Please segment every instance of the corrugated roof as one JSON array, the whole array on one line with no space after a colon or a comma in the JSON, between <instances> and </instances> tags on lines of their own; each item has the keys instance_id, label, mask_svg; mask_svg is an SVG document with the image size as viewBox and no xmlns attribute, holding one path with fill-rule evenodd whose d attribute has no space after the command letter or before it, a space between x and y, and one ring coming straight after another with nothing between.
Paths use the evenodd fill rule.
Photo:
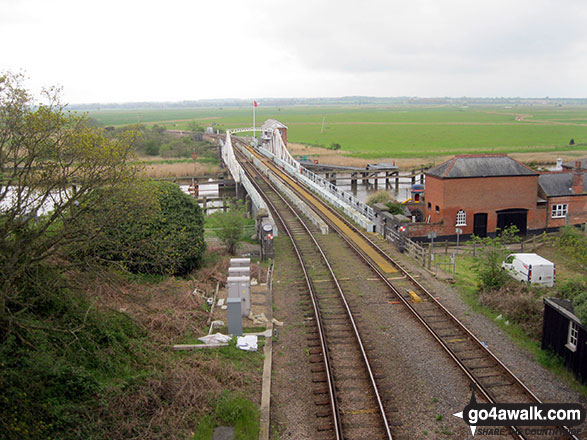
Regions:
<instances>
[{"instance_id":1,"label":"corrugated roof","mask_svg":"<svg viewBox=\"0 0 587 440\"><path fill-rule=\"evenodd\" d=\"M261 128L264 130L270 129L285 128L287 129L288 127L282 123L274 119L268 119L263 123Z\"/></svg>"},{"instance_id":2,"label":"corrugated roof","mask_svg":"<svg viewBox=\"0 0 587 440\"><path fill-rule=\"evenodd\" d=\"M539 177L539 184L547 197L560 196L566 196L575 194L571 188L572 184L572 172L566 172L564 173L555 173L541 174ZM587 188L587 174L583 173L583 194Z\"/></svg>"},{"instance_id":3,"label":"corrugated roof","mask_svg":"<svg viewBox=\"0 0 587 440\"><path fill-rule=\"evenodd\" d=\"M505 155L460 155L429 170L426 174L443 178L493 177L504 176L527 176L538 175L538 173L525 165Z\"/></svg>"}]
</instances>

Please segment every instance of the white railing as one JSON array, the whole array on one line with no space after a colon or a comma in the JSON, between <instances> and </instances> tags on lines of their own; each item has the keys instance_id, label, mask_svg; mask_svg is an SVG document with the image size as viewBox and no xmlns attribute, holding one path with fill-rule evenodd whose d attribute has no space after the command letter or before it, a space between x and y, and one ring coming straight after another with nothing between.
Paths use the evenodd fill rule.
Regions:
<instances>
[{"instance_id":1,"label":"white railing","mask_svg":"<svg viewBox=\"0 0 587 440\"><path fill-rule=\"evenodd\" d=\"M271 154L285 170L297 179L303 182L308 187L336 206L343 209L349 216L357 221L367 230L373 230L376 219L376 214L373 209L349 193L344 191L327 180L305 168L295 159L291 155L284 143L279 130L273 130L269 143L265 143L265 147L258 150L264 150Z\"/></svg>"},{"instance_id":2,"label":"white railing","mask_svg":"<svg viewBox=\"0 0 587 440\"><path fill-rule=\"evenodd\" d=\"M235 182L242 184L245 188L255 206L259 209L264 209L269 212L266 204L260 195L249 180L244 171L236 159L234 153L231 137L231 131L226 131L226 139L222 147L222 157L228 168Z\"/></svg>"},{"instance_id":3,"label":"white railing","mask_svg":"<svg viewBox=\"0 0 587 440\"><path fill-rule=\"evenodd\" d=\"M258 127L248 127L246 128L242 128L230 129L229 131L234 134L236 133L247 132L254 132L252 131L262 132L263 130L262 128Z\"/></svg>"},{"instance_id":4,"label":"white railing","mask_svg":"<svg viewBox=\"0 0 587 440\"><path fill-rule=\"evenodd\" d=\"M291 155L283 141L280 131L276 129L258 129L265 135L269 134L269 142L264 142L264 147L257 150L273 160L296 179L334 205L339 208L369 231L374 231L376 219L376 213L372 208L349 193L344 191L327 180L305 168L295 159ZM226 142L228 146L225 159L223 147L223 157L232 174L231 161L236 162L232 148L230 133L253 131L252 127L227 130ZM233 172L233 178L237 179Z\"/></svg>"}]
</instances>

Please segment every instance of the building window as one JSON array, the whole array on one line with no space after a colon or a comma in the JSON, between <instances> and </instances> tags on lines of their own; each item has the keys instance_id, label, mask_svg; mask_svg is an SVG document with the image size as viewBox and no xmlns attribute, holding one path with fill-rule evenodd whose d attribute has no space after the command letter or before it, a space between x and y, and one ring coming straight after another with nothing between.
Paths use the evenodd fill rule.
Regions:
<instances>
[{"instance_id":1,"label":"building window","mask_svg":"<svg viewBox=\"0 0 587 440\"><path fill-rule=\"evenodd\" d=\"M428 210L431 210L432 206L430 202L428 202L428 206L427 204L428 208Z\"/></svg>"},{"instance_id":2,"label":"building window","mask_svg":"<svg viewBox=\"0 0 587 440\"><path fill-rule=\"evenodd\" d=\"M457 214L456 221L456 226L466 226L466 214L464 210L459 210Z\"/></svg>"},{"instance_id":3,"label":"building window","mask_svg":"<svg viewBox=\"0 0 587 440\"><path fill-rule=\"evenodd\" d=\"M552 206L552 218L562 218L566 217L568 210L568 204L555 204L553 205Z\"/></svg>"},{"instance_id":4,"label":"building window","mask_svg":"<svg viewBox=\"0 0 587 440\"><path fill-rule=\"evenodd\" d=\"M572 352L576 351L578 339L578 334L579 328L577 323L573 321L569 321L568 340L566 346L569 350L574 351Z\"/></svg>"},{"instance_id":5,"label":"building window","mask_svg":"<svg viewBox=\"0 0 587 440\"><path fill-rule=\"evenodd\" d=\"M435 211L436 213L440 213L440 209L438 205L435 206Z\"/></svg>"}]
</instances>

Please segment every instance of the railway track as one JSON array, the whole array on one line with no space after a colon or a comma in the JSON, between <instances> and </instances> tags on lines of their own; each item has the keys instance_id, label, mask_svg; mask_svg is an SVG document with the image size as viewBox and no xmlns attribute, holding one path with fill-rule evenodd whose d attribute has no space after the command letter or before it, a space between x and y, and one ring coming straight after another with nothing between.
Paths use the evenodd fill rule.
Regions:
<instances>
[{"instance_id":1,"label":"railway track","mask_svg":"<svg viewBox=\"0 0 587 440\"><path fill-rule=\"evenodd\" d=\"M315 390L318 417L330 418L330 422L321 424L319 430L331 432L334 439L392 439L387 413L377 386L376 378L358 327L339 281L335 275L326 256L314 236L316 231L305 223L296 211L259 172L249 166L244 166L252 181L264 196L268 205L281 224L280 230L285 231L290 238L304 274L308 309L305 321L312 373Z\"/></svg>"},{"instance_id":2,"label":"railway track","mask_svg":"<svg viewBox=\"0 0 587 440\"><path fill-rule=\"evenodd\" d=\"M337 231L345 241L348 248L361 257L371 270L386 287L390 299L399 300L426 329L460 369L477 390L477 395L492 403L541 403L540 399L471 332L424 287L406 270L381 249L371 237L361 231L296 182L264 157L247 147L292 189L314 209L327 223L332 230ZM530 439L535 438L514 425L509 428L511 436L520 439ZM579 440L565 427L559 427L566 433L557 438ZM389 263L397 273L390 277ZM387 264L381 264L382 258ZM374 252L378 258L373 258ZM347 232L352 230L352 235Z\"/></svg>"}]
</instances>

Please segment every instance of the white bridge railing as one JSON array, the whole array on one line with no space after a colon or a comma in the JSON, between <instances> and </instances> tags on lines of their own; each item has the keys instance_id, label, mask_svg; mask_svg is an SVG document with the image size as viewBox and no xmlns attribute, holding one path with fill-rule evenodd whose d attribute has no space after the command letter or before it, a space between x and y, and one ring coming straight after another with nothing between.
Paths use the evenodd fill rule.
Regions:
<instances>
[{"instance_id":1,"label":"white bridge railing","mask_svg":"<svg viewBox=\"0 0 587 440\"><path fill-rule=\"evenodd\" d=\"M290 174L308 188L322 197L335 206L341 209L350 217L367 230L373 232L375 231L376 215L375 211L370 207L349 193L342 190L327 180L303 167L298 161L293 158L284 143L280 133L278 129L268 130L258 130L263 132L263 147L259 148L259 151L276 162ZM253 128L242 128L233 130L227 131L227 144L229 140L229 133L252 131ZM269 136L268 142L266 142L268 134Z\"/></svg>"},{"instance_id":2,"label":"white bridge railing","mask_svg":"<svg viewBox=\"0 0 587 440\"><path fill-rule=\"evenodd\" d=\"M256 131L261 132L263 131L262 128L254 127L250 127L246 128L241 128L231 129L229 130L232 134L244 132L251 132Z\"/></svg>"},{"instance_id":3,"label":"white bridge railing","mask_svg":"<svg viewBox=\"0 0 587 440\"><path fill-rule=\"evenodd\" d=\"M257 209L264 209L269 213L268 207L260 195L256 190L246 175L244 171L236 159L234 153L231 137L231 131L226 131L226 139L222 147L222 157L236 183L240 183L244 186L253 203Z\"/></svg>"}]
</instances>

